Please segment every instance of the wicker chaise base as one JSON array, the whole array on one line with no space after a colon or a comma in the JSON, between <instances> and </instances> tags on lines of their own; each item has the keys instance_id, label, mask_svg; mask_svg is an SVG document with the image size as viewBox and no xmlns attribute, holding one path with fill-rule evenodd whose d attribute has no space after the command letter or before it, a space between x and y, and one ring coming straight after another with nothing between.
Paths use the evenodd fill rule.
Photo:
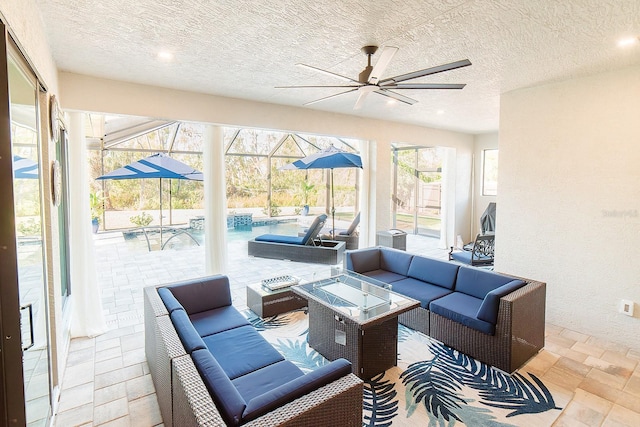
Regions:
<instances>
[{"instance_id":1,"label":"wicker chaise base","mask_svg":"<svg viewBox=\"0 0 640 427\"><path fill-rule=\"evenodd\" d=\"M544 347L546 284L524 279L528 282L525 286L501 298L499 308L495 334L488 335L436 314L430 313L429 335L449 346L508 373L514 372Z\"/></svg>"},{"instance_id":2,"label":"wicker chaise base","mask_svg":"<svg viewBox=\"0 0 640 427\"><path fill-rule=\"evenodd\" d=\"M252 240L248 240L248 255L257 257L314 263L334 265L343 262L345 246L345 242L327 241L317 242L322 246L301 245L278 243Z\"/></svg>"}]
</instances>

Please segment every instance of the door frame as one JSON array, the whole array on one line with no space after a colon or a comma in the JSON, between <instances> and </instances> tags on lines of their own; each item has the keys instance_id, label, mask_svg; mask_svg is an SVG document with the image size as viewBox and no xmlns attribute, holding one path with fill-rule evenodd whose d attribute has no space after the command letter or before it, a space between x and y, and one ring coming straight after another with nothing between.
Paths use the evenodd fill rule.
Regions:
<instances>
[{"instance_id":1,"label":"door frame","mask_svg":"<svg viewBox=\"0 0 640 427\"><path fill-rule=\"evenodd\" d=\"M14 209L13 175L8 73L8 46L10 38L6 26L0 20L0 193L4 195L2 208L0 210L0 357L3 398L0 404L0 416L5 425L26 425L26 419L23 365L23 356L20 325L20 303L19 299L17 245Z\"/></svg>"}]
</instances>

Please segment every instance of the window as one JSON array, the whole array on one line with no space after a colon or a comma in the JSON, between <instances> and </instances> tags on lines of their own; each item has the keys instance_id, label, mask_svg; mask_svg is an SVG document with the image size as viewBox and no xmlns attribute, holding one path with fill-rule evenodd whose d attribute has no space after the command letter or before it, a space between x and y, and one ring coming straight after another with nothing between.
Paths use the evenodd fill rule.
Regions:
<instances>
[{"instance_id":1,"label":"window","mask_svg":"<svg viewBox=\"0 0 640 427\"><path fill-rule=\"evenodd\" d=\"M483 151L483 175L482 196L497 196L498 161L498 149L488 149Z\"/></svg>"}]
</instances>

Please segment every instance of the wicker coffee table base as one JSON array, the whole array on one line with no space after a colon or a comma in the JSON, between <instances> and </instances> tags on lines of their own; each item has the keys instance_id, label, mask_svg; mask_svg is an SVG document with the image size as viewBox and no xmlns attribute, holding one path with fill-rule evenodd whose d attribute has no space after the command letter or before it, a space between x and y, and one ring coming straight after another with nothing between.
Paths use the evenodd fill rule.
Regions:
<instances>
[{"instance_id":1,"label":"wicker coffee table base","mask_svg":"<svg viewBox=\"0 0 640 427\"><path fill-rule=\"evenodd\" d=\"M313 300L309 299L309 326L308 341L310 346L331 361L341 358L349 360L353 366L353 373L364 379L369 379L396 365L397 361L397 351L398 325L397 316L389 317L374 325L370 325L364 330L356 323L328 307Z\"/></svg>"}]
</instances>

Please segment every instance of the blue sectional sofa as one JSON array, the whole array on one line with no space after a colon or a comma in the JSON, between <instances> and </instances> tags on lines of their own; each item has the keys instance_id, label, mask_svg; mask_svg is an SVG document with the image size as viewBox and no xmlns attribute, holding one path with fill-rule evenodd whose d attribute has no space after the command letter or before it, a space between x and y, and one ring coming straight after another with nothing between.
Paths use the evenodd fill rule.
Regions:
<instances>
[{"instance_id":1,"label":"blue sectional sofa","mask_svg":"<svg viewBox=\"0 0 640 427\"><path fill-rule=\"evenodd\" d=\"M351 364L347 360L339 359L305 374L293 363L284 359L231 304L231 295L227 276L216 275L205 278L145 289L145 308L146 352L165 425L183 426L188 425L308 425L343 425L360 426L362 422L362 382L351 373Z\"/></svg>"},{"instance_id":2,"label":"blue sectional sofa","mask_svg":"<svg viewBox=\"0 0 640 427\"><path fill-rule=\"evenodd\" d=\"M420 301L420 307L398 317L400 323L424 333L462 352L509 373L513 372L544 347L546 283L544 283L425 257L386 247L375 247L346 252L344 268L376 279L390 285L392 290Z\"/></svg>"}]
</instances>

